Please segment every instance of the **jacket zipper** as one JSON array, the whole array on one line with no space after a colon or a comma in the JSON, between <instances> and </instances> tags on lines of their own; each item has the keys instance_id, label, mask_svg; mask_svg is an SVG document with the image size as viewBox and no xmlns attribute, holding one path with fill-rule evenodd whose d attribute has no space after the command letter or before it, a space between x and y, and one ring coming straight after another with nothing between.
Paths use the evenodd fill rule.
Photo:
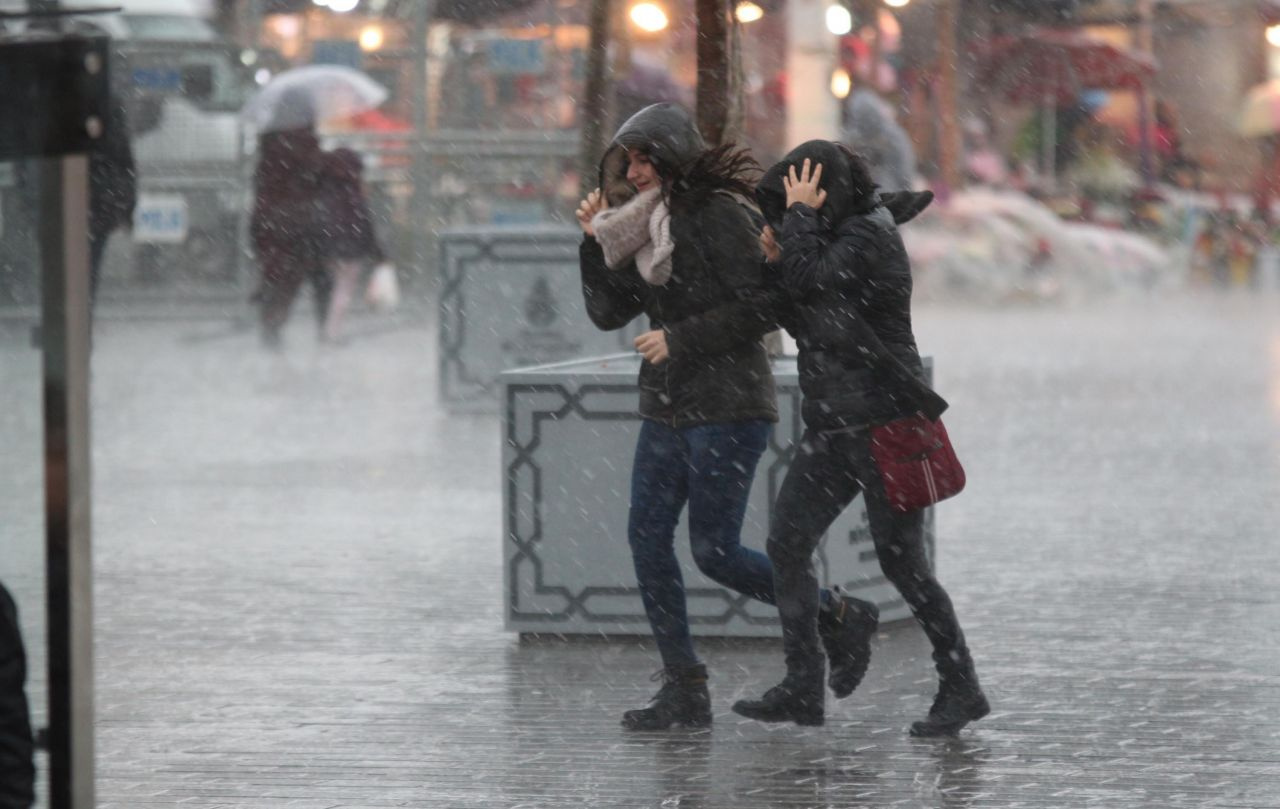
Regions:
<instances>
[{"instance_id":1,"label":"jacket zipper","mask_svg":"<svg viewBox=\"0 0 1280 809\"><path fill-rule=\"evenodd\" d=\"M674 429L678 427L678 417L674 404L674 399L671 394L670 371L671 361L669 357L667 361L661 366L664 377L664 385L667 402L667 406L671 409L671 415L670 426ZM662 308L661 296L655 291L654 298L655 310L658 316L658 327L664 329L665 317Z\"/></svg>"}]
</instances>

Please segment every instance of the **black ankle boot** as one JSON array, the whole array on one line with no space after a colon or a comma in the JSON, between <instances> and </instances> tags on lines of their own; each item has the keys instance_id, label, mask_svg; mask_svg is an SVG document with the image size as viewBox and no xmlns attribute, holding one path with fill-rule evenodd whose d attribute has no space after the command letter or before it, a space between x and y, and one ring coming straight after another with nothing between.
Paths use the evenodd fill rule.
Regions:
<instances>
[{"instance_id":1,"label":"black ankle boot","mask_svg":"<svg viewBox=\"0 0 1280 809\"><path fill-rule=\"evenodd\" d=\"M909 735L916 737L954 736L968 723L982 718L990 712L990 706L980 686L971 660L966 660L964 664L956 667L939 666L941 677L939 690L926 719L912 724Z\"/></svg>"},{"instance_id":2,"label":"black ankle boot","mask_svg":"<svg viewBox=\"0 0 1280 809\"><path fill-rule=\"evenodd\" d=\"M751 719L764 722L793 722L798 725L819 726L824 724L824 703L825 693L822 681L822 673L820 669L815 675L799 676L788 674L780 684L770 689L758 700L739 700L731 707L734 712Z\"/></svg>"},{"instance_id":3,"label":"black ankle boot","mask_svg":"<svg viewBox=\"0 0 1280 809\"><path fill-rule=\"evenodd\" d=\"M630 730L665 730L673 725L695 728L709 727L712 723L711 705L707 684L707 673L705 665L700 665L679 669L665 669L658 672L653 679L662 681L662 686L646 707L625 712L621 722L624 728Z\"/></svg>"},{"instance_id":4,"label":"black ankle boot","mask_svg":"<svg viewBox=\"0 0 1280 809\"><path fill-rule=\"evenodd\" d=\"M871 640L878 626L878 607L873 603L844 595L837 590L831 609L820 611L818 625L819 635L827 655L829 666L828 684L837 698L847 697L857 688L866 672L871 656Z\"/></svg>"}]
</instances>

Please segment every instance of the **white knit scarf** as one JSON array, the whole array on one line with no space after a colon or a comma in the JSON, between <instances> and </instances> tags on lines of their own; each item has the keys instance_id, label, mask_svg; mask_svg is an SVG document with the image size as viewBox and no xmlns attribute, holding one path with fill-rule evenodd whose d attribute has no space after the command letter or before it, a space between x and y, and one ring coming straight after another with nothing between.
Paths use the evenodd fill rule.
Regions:
<instances>
[{"instance_id":1,"label":"white knit scarf","mask_svg":"<svg viewBox=\"0 0 1280 809\"><path fill-rule=\"evenodd\" d=\"M592 225L596 239L604 250L606 266L615 270L633 257L641 275L650 285L661 286L671 277L674 245L670 235L670 213L661 195L661 188L652 188L638 195L620 207L607 209L593 216Z\"/></svg>"}]
</instances>

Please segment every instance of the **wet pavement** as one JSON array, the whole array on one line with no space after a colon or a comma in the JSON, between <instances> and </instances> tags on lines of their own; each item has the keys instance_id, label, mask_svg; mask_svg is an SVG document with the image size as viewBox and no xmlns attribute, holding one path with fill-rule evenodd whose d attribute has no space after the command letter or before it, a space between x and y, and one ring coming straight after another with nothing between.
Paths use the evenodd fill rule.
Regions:
<instances>
[{"instance_id":1,"label":"wet pavement","mask_svg":"<svg viewBox=\"0 0 1280 809\"><path fill-rule=\"evenodd\" d=\"M915 318L922 349L936 358L938 387L952 402L947 425L970 474L969 490L938 510L939 566L968 634L995 711L953 741L910 740L905 728L927 710L935 686L922 633L908 623L883 628L867 680L853 697L830 705L825 728L756 725L728 711L735 698L758 694L781 674L780 648L770 641L701 642L711 673L716 726L708 733L624 734L616 720L653 692L654 649L640 640L520 640L502 631L500 437L495 416L449 414L436 401L434 337L428 324L359 320L349 345L318 349L300 312L284 354L264 354L251 334L210 322L104 320L98 333L95 375L99 804L103 809L273 807L733 807L1099 807L1280 807L1280 299L1198 294L1004 310L920 304ZM0 340L4 443L3 566L29 600L39 533L35 387L36 355L15 339Z\"/></svg>"}]
</instances>

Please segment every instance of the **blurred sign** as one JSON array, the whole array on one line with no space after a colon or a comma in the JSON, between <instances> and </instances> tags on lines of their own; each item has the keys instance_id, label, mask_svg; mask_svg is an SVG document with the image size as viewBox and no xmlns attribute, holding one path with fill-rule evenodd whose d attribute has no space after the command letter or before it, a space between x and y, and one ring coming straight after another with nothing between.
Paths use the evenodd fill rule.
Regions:
<instances>
[{"instance_id":1,"label":"blurred sign","mask_svg":"<svg viewBox=\"0 0 1280 809\"><path fill-rule=\"evenodd\" d=\"M362 55L358 42L351 40L318 40L313 43L312 64L328 64L345 66L355 69L361 69Z\"/></svg>"},{"instance_id":2,"label":"blurred sign","mask_svg":"<svg viewBox=\"0 0 1280 809\"><path fill-rule=\"evenodd\" d=\"M132 73L134 87L141 90L160 92L179 92L182 87L182 71L176 67L168 67L154 66L135 68Z\"/></svg>"},{"instance_id":3,"label":"blurred sign","mask_svg":"<svg viewBox=\"0 0 1280 809\"><path fill-rule=\"evenodd\" d=\"M489 68L493 73L501 75L540 75L545 71L546 65L543 40L538 39L496 39L487 44Z\"/></svg>"},{"instance_id":4,"label":"blurred sign","mask_svg":"<svg viewBox=\"0 0 1280 809\"><path fill-rule=\"evenodd\" d=\"M558 225L453 228L440 233L440 263L443 288L439 299L440 393L451 410L488 410L497 406L498 374L508 369L629 349L640 325L640 318L628 328L610 332L599 331L588 318L582 296L578 258L581 230Z\"/></svg>"},{"instance_id":5,"label":"blurred sign","mask_svg":"<svg viewBox=\"0 0 1280 809\"><path fill-rule=\"evenodd\" d=\"M180 243L186 240L189 227L189 212L186 198L179 194L150 194L142 193L139 198L134 217L134 237L136 241L145 242Z\"/></svg>"}]
</instances>

